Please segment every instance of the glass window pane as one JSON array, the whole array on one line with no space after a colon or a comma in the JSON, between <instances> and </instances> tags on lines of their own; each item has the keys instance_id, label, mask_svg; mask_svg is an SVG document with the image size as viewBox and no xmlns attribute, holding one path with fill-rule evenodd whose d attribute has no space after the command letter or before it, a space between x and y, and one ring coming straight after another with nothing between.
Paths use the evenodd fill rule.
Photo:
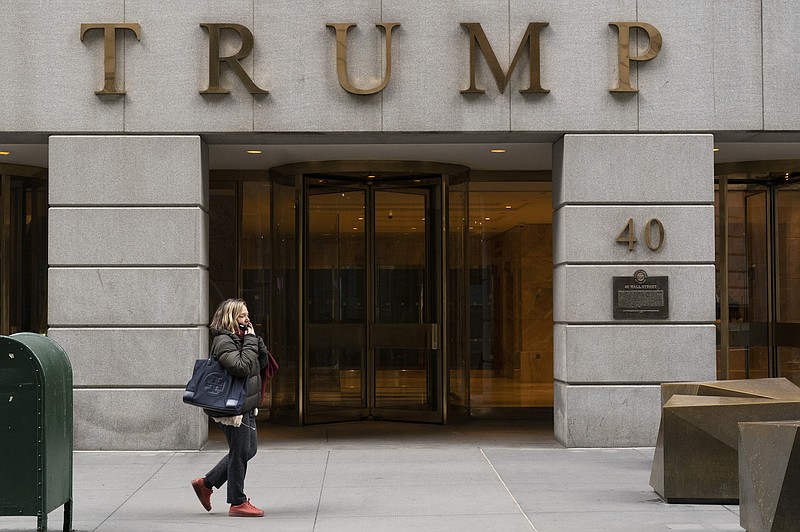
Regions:
<instances>
[{"instance_id":1,"label":"glass window pane","mask_svg":"<svg viewBox=\"0 0 800 532\"><path fill-rule=\"evenodd\" d=\"M0 178L0 272L0 333L5 335L23 331L45 333L47 328L47 186L45 179L35 177L26 177L3 174Z\"/></svg>"},{"instance_id":2,"label":"glass window pane","mask_svg":"<svg viewBox=\"0 0 800 532\"><path fill-rule=\"evenodd\" d=\"M800 190L792 188L778 190L776 194L776 234L777 314L776 340L778 344L778 366L779 376L783 376L800 386L800 274L800 218Z\"/></svg>"},{"instance_id":3,"label":"glass window pane","mask_svg":"<svg viewBox=\"0 0 800 532\"><path fill-rule=\"evenodd\" d=\"M484 407L553 407L552 235L552 197L549 183L471 183L469 199L470 267L470 397L472 409Z\"/></svg>"},{"instance_id":4,"label":"glass window pane","mask_svg":"<svg viewBox=\"0 0 800 532\"><path fill-rule=\"evenodd\" d=\"M211 185L209 192L209 316L211 317L218 306L225 299L238 296L238 276L239 270L237 238L238 216L237 184L233 182L216 182Z\"/></svg>"},{"instance_id":5,"label":"glass window pane","mask_svg":"<svg viewBox=\"0 0 800 532\"><path fill-rule=\"evenodd\" d=\"M295 421L298 408L299 328L297 320L299 299L297 262L296 205L297 195L295 186L274 182L272 189L272 272L271 293L272 305L270 337L269 342L280 365L281 369L272 380L272 411L281 416L286 415L287 419Z\"/></svg>"},{"instance_id":6,"label":"glass window pane","mask_svg":"<svg viewBox=\"0 0 800 532\"><path fill-rule=\"evenodd\" d=\"M468 182L450 186L448 193L447 262L447 333L445 340L448 344L448 367L449 387L447 397L450 414L464 412L468 409L469 387L469 320L467 296L469 271L465 256L468 248L467 237L467 202Z\"/></svg>"},{"instance_id":7,"label":"glass window pane","mask_svg":"<svg viewBox=\"0 0 800 532\"><path fill-rule=\"evenodd\" d=\"M319 187L315 193L308 195L307 244L307 335L308 349L307 372L307 407L309 413L332 412L339 408L366 407L366 391L364 386L365 344L366 279L365 196L364 190L354 190Z\"/></svg>"},{"instance_id":8,"label":"glass window pane","mask_svg":"<svg viewBox=\"0 0 800 532\"><path fill-rule=\"evenodd\" d=\"M269 287L271 266L270 259L270 182L244 182L242 186L243 191L242 202L242 228L241 249L242 271L242 297L248 304L249 313L258 333L267 338L269 318Z\"/></svg>"}]
</instances>

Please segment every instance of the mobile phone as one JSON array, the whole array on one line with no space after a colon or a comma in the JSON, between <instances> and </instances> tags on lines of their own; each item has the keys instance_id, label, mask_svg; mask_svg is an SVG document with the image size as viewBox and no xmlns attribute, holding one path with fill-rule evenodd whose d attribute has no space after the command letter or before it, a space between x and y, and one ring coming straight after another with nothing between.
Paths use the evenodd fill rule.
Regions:
<instances>
[{"instance_id":1,"label":"mobile phone","mask_svg":"<svg viewBox=\"0 0 800 532\"><path fill-rule=\"evenodd\" d=\"M239 329L243 331L247 329L247 324L238 324Z\"/></svg>"}]
</instances>

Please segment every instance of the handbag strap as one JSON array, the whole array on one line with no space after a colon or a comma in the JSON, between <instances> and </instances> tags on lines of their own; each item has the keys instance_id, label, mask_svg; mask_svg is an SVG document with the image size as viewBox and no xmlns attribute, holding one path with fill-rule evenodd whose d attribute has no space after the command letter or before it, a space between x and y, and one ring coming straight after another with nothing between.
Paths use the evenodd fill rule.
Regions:
<instances>
[{"instance_id":1,"label":"handbag strap","mask_svg":"<svg viewBox=\"0 0 800 532\"><path fill-rule=\"evenodd\" d=\"M212 338L212 341L209 348L209 353L208 357L209 359L213 358L218 359L218 357L214 357L213 352L214 354L215 347L217 342L222 340L224 333L222 334L218 334ZM242 349L242 344L237 345L240 353Z\"/></svg>"},{"instance_id":2,"label":"handbag strap","mask_svg":"<svg viewBox=\"0 0 800 532\"><path fill-rule=\"evenodd\" d=\"M209 346L209 352L208 357L209 359L216 358L215 356L214 358L214 351L215 345L220 337L222 335L217 335L213 337L211 342Z\"/></svg>"}]
</instances>

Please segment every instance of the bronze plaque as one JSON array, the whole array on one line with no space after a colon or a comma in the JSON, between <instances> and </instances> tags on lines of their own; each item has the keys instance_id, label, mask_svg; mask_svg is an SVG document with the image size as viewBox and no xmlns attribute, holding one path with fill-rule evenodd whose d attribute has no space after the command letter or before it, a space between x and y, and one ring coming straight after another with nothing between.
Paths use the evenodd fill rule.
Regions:
<instances>
[{"instance_id":1,"label":"bronze plaque","mask_svg":"<svg viewBox=\"0 0 800 532\"><path fill-rule=\"evenodd\" d=\"M637 270L632 277L613 277L613 295L614 319L642 320L653 319L665 319L669 317L668 276L649 277L644 270Z\"/></svg>"}]
</instances>

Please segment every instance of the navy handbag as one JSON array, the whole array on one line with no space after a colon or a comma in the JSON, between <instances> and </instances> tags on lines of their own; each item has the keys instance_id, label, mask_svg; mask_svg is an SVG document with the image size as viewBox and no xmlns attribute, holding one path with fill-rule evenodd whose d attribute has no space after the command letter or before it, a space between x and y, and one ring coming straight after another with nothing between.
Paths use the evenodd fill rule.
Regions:
<instances>
[{"instance_id":1,"label":"navy handbag","mask_svg":"<svg viewBox=\"0 0 800 532\"><path fill-rule=\"evenodd\" d=\"M217 412L222 416L235 416L242 413L247 393L246 385L247 377L234 377L226 370L218 360L210 358L196 360L192 376L185 389L182 402Z\"/></svg>"}]
</instances>

